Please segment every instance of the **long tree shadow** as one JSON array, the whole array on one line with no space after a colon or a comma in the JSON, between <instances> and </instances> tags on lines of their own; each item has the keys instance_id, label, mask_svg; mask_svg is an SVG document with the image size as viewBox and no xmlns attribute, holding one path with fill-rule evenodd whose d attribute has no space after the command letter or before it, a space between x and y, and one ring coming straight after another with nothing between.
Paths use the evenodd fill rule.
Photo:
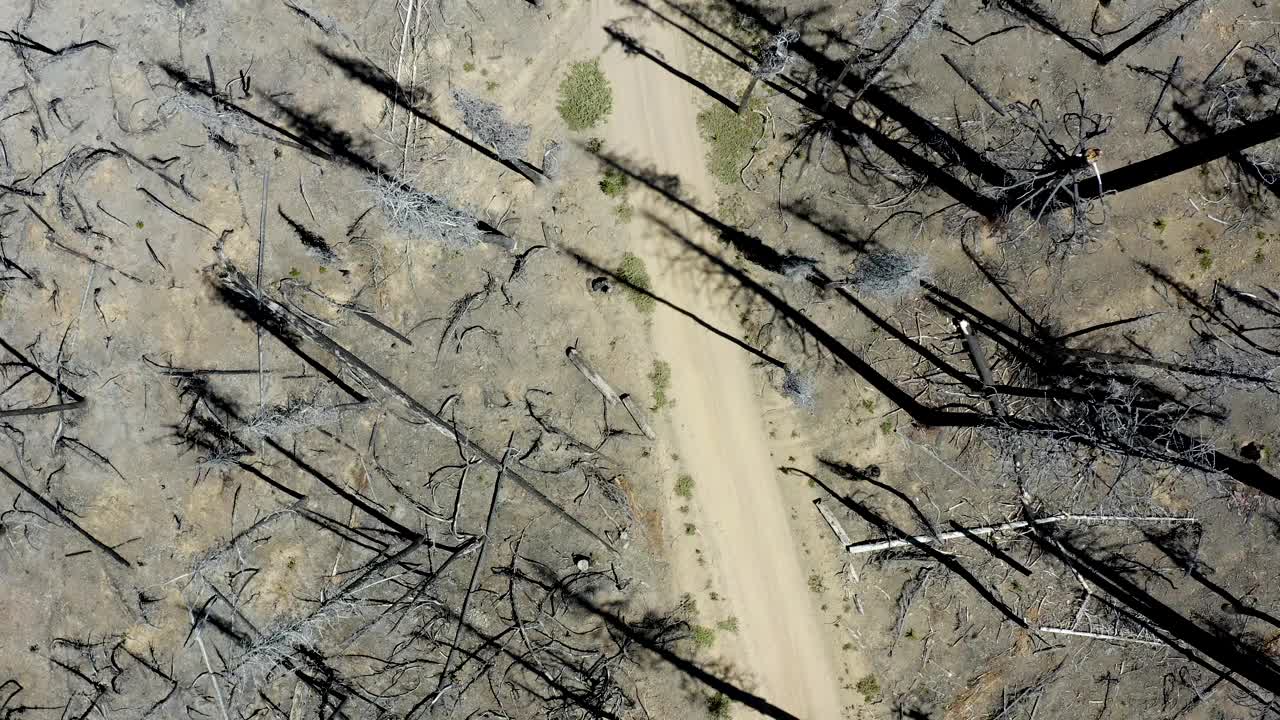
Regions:
<instances>
[{"instance_id":1,"label":"long tree shadow","mask_svg":"<svg viewBox=\"0 0 1280 720\"><path fill-rule=\"evenodd\" d=\"M612 24L604 28L609 37L620 45L625 55L644 57L669 73L731 109L736 110L738 106L733 101L716 91L705 83L667 63L663 58L643 45L639 39L626 33Z\"/></svg>"},{"instance_id":2,"label":"long tree shadow","mask_svg":"<svg viewBox=\"0 0 1280 720\"><path fill-rule=\"evenodd\" d=\"M564 252L585 268L594 273L605 276L630 292L643 297L649 298L688 319L712 334L731 343L765 363L784 370L788 367L786 363L770 355L766 352L711 324L692 312L653 292L648 288L639 286L627 278L602 266L575 249L565 249Z\"/></svg>"},{"instance_id":3,"label":"long tree shadow","mask_svg":"<svg viewBox=\"0 0 1280 720\"><path fill-rule=\"evenodd\" d=\"M499 156L497 153L461 132L456 130L422 109L418 104L412 104L407 101L411 94L384 70L362 59L338 54L317 44L314 49L327 61L341 70L348 78L356 81L377 92L397 106L409 112L415 117L440 130L486 158L533 182L528 173L515 162Z\"/></svg>"},{"instance_id":4,"label":"long tree shadow","mask_svg":"<svg viewBox=\"0 0 1280 720\"><path fill-rule=\"evenodd\" d=\"M820 121L810 131L830 131L836 143L857 147L861 138L865 138L897 162L926 178L941 190L985 217L994 218L1000 215L998 203L973 189L919 153L882 132L835 107L800 83L784 76L782 83L766 78L760 82L812 113ZM955 157L966 169L1000 180L996 185L1013 184L1011 176L960 143L940 128L924 120L879 89L871 87L864 94L864 99L912 131L921 142L937 151L950 165ZM730 54L642 0L629 0L691 38L749 74L753 69L752 65ZM717 37L754 61L753 54L679 5L667 2L675 10L708 33ZM949 140L963 149L957 149L947 142Z\"/></svg>"},{"instance_id":5,"label":"long tree shadow","mask_svg":"<svg viewBox=\"0 0 1280 720\"><path fill-rule=\"evenodd\" d=\"M1096 46L1087 44L1061 27L1060 23L1050 15L1048 11L1038 7L1030 0L999 0L998 4L1007 6L1011 12L1033 22L1051 34L1059 38L1101 66L1104 66L1115 60L1131 48L1147 40L1162 27L1171 22L1201 0L1186 0L1178 6L1164 12L1150 23L1142 28L1110 50L1105 52Z\"/></svg>"},{"instance_id":6,"label":"long tree shadow","mask_svg":"<svg viewBox=\"0 0 1280 720\"><path fill-rule=\"evenodd\" d=\"M1154 597L1110 566L1093 558L1076 546L1073 541L1049 526L1032 525L1033 536L1044 551L1058 559L1116 601L1115 607L1175 650L1216 674L1222 673L1207 658L1269 692L1280 691L1280 667L1275 660L1198 625ZM1228 676L1227 681L1257 699L1257 693L1239 680Z\"/></svg>"},{"instance_id":7,"label":"long tree shadow","mask_svg":"<svg viewBox=\"0 0 1280 720\"><path fill-rule=\"evenodd\" d=\"M777 469L786 474L803 477L814 483L829 495L870 524L891 537L907 541L912 547L945 567L973 588L975 592L1009 621L1025 629L1029 627L1025 620L1015 612L997 596L993 590L987 587L954 557L930 544L919 541L915 537L891 523L873 508L850 497L836 493L830 486L813 474L799 468L785 466Z\"/></svg>"},{"instance_id":8,"label":"long tree shadow","mask_svg":"<svg viewBox=\"0 0 1280 720\"><path fill-rule=\"evenodd\" d=\"M845 63L828 57L819 50L801 40L792 44L790 48L796 55L812 65L821 77L841 78L841 85L855 93L860 93L863 100L896 122L949 163L957 163L990 185L1001 187L1012 185L1017 181L1011 174L942 128L923 117L885 91L853 73L845 72ZM771 19L765 8L742 0L729 0L729 5L771 35L782 30L782 24ZM747 56L752 57L752 53L709 27L691 12L682 8L671 0L663 1L704 29L712 32Z\"/></svg>"}]
</instances>

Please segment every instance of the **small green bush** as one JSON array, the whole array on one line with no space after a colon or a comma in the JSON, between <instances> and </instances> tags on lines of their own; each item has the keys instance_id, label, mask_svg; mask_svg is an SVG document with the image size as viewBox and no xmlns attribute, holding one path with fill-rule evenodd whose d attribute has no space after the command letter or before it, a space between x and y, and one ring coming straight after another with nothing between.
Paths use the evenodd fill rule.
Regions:
<instances>
[{"instance_id":1,"label":"small green bush","mask_svg":"<svg viewBox=\"0 0 1280 720\"><path fill-rule=\"evenodd\" d=\"M603 178L599 183L600 190L607 196L616 198L621 196L626 191L629 181L629 177L619 169L615 168L610 168L605 171Z\"/></svg>"},{"instance_id":2,"label":"small green bush","mask_svg":"<svg viewBox=\"0 0 1280 720\"><path fill-rule=\"evenodd\" d=\"M732 701L723 694L718 693L709 698L706 705L709 717L715 720L728 720L731 716Z\"/></svg>"},{"instance_id":3,"label":"small green bush","mask_svg":"<svg viewBox=\"0 0 1280 720\"><path fill-rule=\"evenodd\" d=\"M612 93L611 86L601 70L596 59L574 63L559 88L559 102L557 108L570 130L579 131L597 126L612 111Z\"/></svg>"},{"instance_id":4,"label":"small green bush","mask_svg":"<svg viewBox=\"0 0 1280 720\"><path fill-rule=\"evenodd\" d=\"M670 402L668 395L671 379L670 366L666 361L655 360L649 376L653 389L653 405L651 409L656 411L665 408ZM690 478L690 486L693 479Z\"/></svg>"},{"instance_id":5,"label":"small green bush","mask_svg":"<svg viewBox=\"0 0 1280 720\"><path fill-rule=\"evenodd\" d=\"M654 298L636 290L635 288L646 291L652 289L652 280L642 259L631 253L626 253L615 274L631 287L627 287L628 295L635 306L643 313L652 313L656 304Z\"/></svg>"},{"instance_id":6,"label":"small green bush","mask_svg":"<svg viewBox=\"0 0 1280 720\"><path fill-rule=\"evenodd\" d=\"M686 499L691 499L693 495L694 479L689 475L685 474L680 476L675 483L675 493L679 496Z\"/></svg>"},{"instance_id":7,"label":"small green bush","mask_svg":"<svg viewBox=\"0 0 1280 720\"><path fill-rule=\"evenodd\" d=\"M695 645L701 649L708 649L715 645L715 631L713 628L697 625L692 626L692 639Z\"/></svg>"},{"instance_id":8,"label":"small green bush","mask_svg":"<svg viewBox=\"0 0 1280 720\"><path fill-rule=\"evenodd\" d=\"M585 146L588 151L594 154L598 154L603 151L604 143L603 138L593 137L586 142Z\"/></svg>"},{"instance_id":9,"label":"small green bush","mask_svg":"<svg viewBox=\"0 0 1280 720\"><path fill-rule=\"evenodd\" d=\"M722 631L736 633L739 629L739 622L735 615L717 623L717 628Z\"/></svg>"},{"instance_id":10,"label":"small green bush","mask_svg":"<svg viewBox=\"0 0 1280 720\"><path fill-rule=\"evenodd\" d=\"M473 62L464 62L463 67L463 71L468 73L474 71L476 67Z\"/></svg>"},{"instance_id":11,"label":"small green bush","mask_svg":"<svg viewBox=\"0 0 1280 720\"><path fill-rule=\"evenodd\" d=\"M634 209L632 205L624 201L615 208L615 215L619 223L625 224L630 223L634 216Z\"/></svg>"},{"instance_id":12,"label":"small green bush","mask_svg":"<svg viewBox=\"0 0 1280 720\"><path fill-rule=\"evenodd\" d=\"M697 115L698 130L708 147L706 158L708 169L713 176L723 183L731 185L738 182L740 170L750 158L754 144L761 135L764 119L755 113L738 114L723 105L718 104Z\"/></svg>"},{"instance_id":13,"label":"small green bush","mask_svg":"<svg viewBox=\"0 0 1280 720\"><path fill-rule=\"evenodd\" d=\"M877 678L872 675L867 675L862 678L856 683L855 688L859 693L863 695L865 701L869 703L879 699L881 691Z\"/></svg>"}]
</instances>

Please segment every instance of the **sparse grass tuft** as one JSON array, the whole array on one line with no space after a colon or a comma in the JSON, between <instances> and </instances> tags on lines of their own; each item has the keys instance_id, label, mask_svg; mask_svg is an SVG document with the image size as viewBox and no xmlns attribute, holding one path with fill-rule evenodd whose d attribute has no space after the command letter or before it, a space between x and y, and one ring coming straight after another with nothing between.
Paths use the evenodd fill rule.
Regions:
<instances>
[{"instance_id":1,"label":"sparse grass tuft","mask_svg":"<svg viewBox=\"0 0 1280 720\"><path fill-rule=\"evenodd\" d=\"M736 633L739 629L739 622L735 615L717 623L717 628L722 631Z\"/></svg>"},{"instance_id":2,"label":"sparse grass tuft","mask_svg":"<svg viewBox=\"0 0 1280 720\"><path fill-rule=\"evenodd\" d=\"M1156 218L1152 223L1152 227L1156 230L1162 232L1167 228L1167 222L1162 218Z\"/></svg>"},{"instance_id":3,"label":"sparse grass tuft","mask_svg":"<svg viewBox=\"0 0 1280 720\"><path fill-rule=\"evenodd\" d=\"M1208 270L1212 268L1214 262L1211 250L1208 248L1201 246L1195 247L1195 252L1198 258L1198 262L1200 267L1205 270Z\"/></svg>"},{"instance_id":4,"label":"sparse grass tuft","mask_svg":"<svg viewBox=\"0 0 1280 720\"><path fill-rule=\"evenodd\" d=\"M709 717L715 720L728 720L732 714L732 702L728 697L723 694L718 693L709 698L706 705Z\"/></svg>"},{"instance_id":5,"label":"sparse grass tuft","mask_svg":"<svg viewBox=\"0 0 1280 720\"><path fill-rule=\"evenodd\" d=\"M814 573L809 576L808 581L808 586L811 592L817 593L821 593L825 591L825 582L820 574Z\"/></svg>"},{"instance_id":6,"label":"sparse grass tuft","mask_svg":"<svg viewBox=\"0 0 1280 720\"><path fill-rule=\"evenodd\" d=\"M701 649L708 649L714 646L716 637L714 629L706 626L694 625L692 628L692 633L691 637L695 645Z\"/></svg>"},{"instance_id":7,"label":"sparse grass tuft","mask_svg":"<svg viewBox=\"0 0 1280 720\"><path fill-rule=\"evenodd\" d=\"M615 208L615 215L619 223L625 224L630 223L634 216L634 209L632 205L624 201Z\"/></svg>"},{"instance_id":8,"label":"sparse grass tuft","mask_svg":"<svg viewBox=\"0 0 1280 720\"><path fill-rule=\"evenodd\" d=\"M652 280L642 259L631 253L626 253L616 273L625 283L645 291L651 290ZM652 313L657 302L652 298L628 286L627 291L630 298L640 312L647 314Z\"/></svg>"},{"instance_id":9,"label":"sparse grass tuft","mask_svg":"<svg viewBox=\"0 0 1280 720\"><path fill-rule=\"evenodd\" d=\"M717 105L698 114L697 122L700 133L708 147L706 159L710 173L721 182L730 185L738 182L740 170L750 158L754 144L760 136L764 120L761 116L751 112L741 115L722 105Z\"/></svg>"},{"instance_id":10,"label":"sparse grass tuft","mask_svg":"<svg viewBox=\"0 0 1280 720\"><path fill-rule=\"evenodd\" d=\"M671 377L670 366L666 361L655 360L649 376L653 389L653 405L651 409L655 411L660 410L672 403L668 395Z\"/></svg>"},{"instance_id":11,"label":"sparse grass tuft","mask_svg":"<svg viewBox=\"0 0 1280 720\"><path fill-rule=\"evenodd\" d=\"M675 484L675 494L686 499L692 499L694 484L694 479L689 475L680 475Z\"/></svg>"},{"instance_id":12,"label":"sparse grass tuft","mask_svg":"<svg viewBox=\"0 0 1280 720\"><path fill-rule=\"evenodd\" d=\"M472 72L476 69L476 65L472 62L464 62L463 67L463 71L468 73Z\"/></svg>"},{"instance_id":13,"label":"sparse grass tuft","mask_svg":"<svg viewBox=\"0 0 1280 720\"><path fill-rule=\"evenodd\" d=\"M594 127L601 123L612 110L612 90L596 59L574 63L559 88L560 99L557 108L570 130L579 131Z\"/></svg>"},{"instance_id":14,"label":"sparse grass tuft","mask_svg":"<svg viewBox=\"0 0 1280 720\"><path fill-rule=\"evenodd\" d=\"M863 697L866 702L870 703L879 699L881 692L880 686L876 677L872 675L867 675L862 678L856 683L855 688Z\"/></svg>"},{"instance_id":15,"label":"sparse grass tuft","mask_svg":"<svg viewBox=\"0 0 1280 720\"><path fill-rule=\"evenodd\" d=\"M629 177L619 169L610 167L606 170L602 179L599 183L600 190L607 196L615 198L621 197L626 191L629 181Z\"/></svg>"}]
</instances>

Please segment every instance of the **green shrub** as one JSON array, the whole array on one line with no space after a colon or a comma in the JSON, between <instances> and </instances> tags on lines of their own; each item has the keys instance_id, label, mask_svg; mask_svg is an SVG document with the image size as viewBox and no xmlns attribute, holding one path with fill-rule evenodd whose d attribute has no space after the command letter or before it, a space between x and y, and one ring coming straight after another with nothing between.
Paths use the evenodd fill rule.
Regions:
<instances>
[{"instance_id":1,"label":"green shrub","mask_svg":"<svg viewBox=\"0 0 1280 720\"><path fill-rule=\"evenodd\" d=\"M856 683L855 688L859 693L863 695L865 701L869 703L879 699L881 691L877 678L872 675L867 675L862 678Z\"/></svg>"},{"instance_id":2,"label":"green shrub","mask_svg":"<svg viewBox=\"0 0 1280 720\"><path fill-rule=\"evenodd\" d=\"M607 196L616 198L621 196L625 192L629 182L629 177L619 169L615 168L610 168L605 171L603 178L599 183L600 190Z\"/></svg>"},{"instance_id":3,"label":"green shrub","mask_svg":"<svg viewBox=\"0 0 1280 720\"><path fill-rule=\"evenodd\" d=\"M594 154L598 154L602 152L604 145L603 139L596 137L592 137L587 141L585 146L588 151Z\"/></svg>"},{"instance_id":4,"label":"green shrub","mask_svg":"<svg viewBox=\"0 0 1280 720\"><path fill-rule=\"evenodd\" d=\"M739 621L734 615L717 623L717 628L722 631L736 633L739 629Z\"/></svg>"},{"instance_id":5,"label":"green shrub","mask_svg":"<svg viewBox=\"0 0 1280 720\"><path fill-rule=\"evenodd\" d=\"M693 495L694 479L689 475L680 475L675 484L675 494L686 499L691 499Z\"/></svg>"},{"instance_id":6,"label":"green shrub","mask_svg":"<svg viewBox=\"0 0 1280 720\"><path fill-rule=\"evenodd\" d=\"M463 71L468 73L474 71L476 67L473 62L464 62L463 67Z\"/></svg>"},{"instance_id":7,"label":"green shrub","mask_svg":"<svg viewBox=\"0 0 1280 720\"><path fill-rule=\"evenodd\" d=\"M636 289L648 291L653 287L651 278L642 259L631 253L626 253L615 274L632 287L627 287L628 295L635 306L643 313L652 313L656 304L655 300L650 296L636 290Z\"/></svg>"},{"instance_id":8,"label":"green shrub","mask_svg":"<svg viewBox=\"0 0 1280 720\"><path fill-rule=\"evenodd\" d=\"M571 66L568 74L560 85L558 111L570 129L576 132L597 126L612 110L612 95L611 86L601 70L596 60L576 62Z\"/></svg>"},{"instance_id":9,"label":"green shrub","mask_svg":"<svg viewBox=\"0 0 1280 720\"><path fill-rule=\"evenodd\" d=\"M723 694L718 693L709 698L706 705L709 717L715 720L728 720L731 716L732 701L728 697Z\"/></svg>"},{"instance_id":10,"label":"green shrub","mask_svg":"<svg viewBox=\"0 0 1280 720\"><path fill-rule=\"evenodd\" d=\"M692 626L692 633L691 637L695 645L701 649L709 649L715 644L715 631L713 628L697 625Z\"/></svg>"},{"instance_id":11,"label":"green shrub","mask_svg":"<svg viewBox=\"0 0 1280 720\"><path fill-rule=\"evenodd\" d=\"M652 410L660 410L670 404L668 393L671 378L669 365L666 361L656 360L649 376L653 389L653 402ZM690 477L690 486L693 481Z\"/></svg>"},{"instance_id":12,"label":"green shrub","mask_svg":"<svg viewBox=\"0 0 1280 720\"><path fill-rule=\"evenodd\" d=\"M708 169L713 176L725 184L733 184L739 181L739 172L751 156L753 145L760 136L763 126L764 119L753 112L739 115L727 107L718 104L698 114L697 121L699 131L708 148L706 158Z\"/></svg>"}]
</instances>

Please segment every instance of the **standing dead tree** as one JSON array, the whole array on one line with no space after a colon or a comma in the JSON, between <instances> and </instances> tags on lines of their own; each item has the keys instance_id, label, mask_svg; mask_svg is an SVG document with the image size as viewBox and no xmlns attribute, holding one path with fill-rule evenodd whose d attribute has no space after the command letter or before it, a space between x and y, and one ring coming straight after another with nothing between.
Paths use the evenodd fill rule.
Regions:
<instances>
[{"instance_id":1,"label":"standing dead tree","mask_svg":"<svg viewBox=\"0 0 1280 720\"><path fill-rule=\"evenodd\" d=\"M481 99L463 90L453 89L452 95L456 109L461 113L464 124L479 141L492 148L500 158L513 164L527 179L539 186L548 182L549 176L529 163L524 159L531 136L530 126L511 122L505 118L501 108L496 104Z\"/></svg>"},{"instance_id":2,"label":"standing dead tree","mask_svg":"<svg viewBox=\"0 0 1280 720\"><path fill-rule=\"evenodd\" d=\"M785 29L777 32L767 41L761 53L760 60L751 73L751 78L738 103L737 112L742 115L749 106L751 98L757 85L760 80L773 78L783 73L789 64L792 58L789 48L792 43L799 39L798 31Z\"/></svg>"}]
</instances>

